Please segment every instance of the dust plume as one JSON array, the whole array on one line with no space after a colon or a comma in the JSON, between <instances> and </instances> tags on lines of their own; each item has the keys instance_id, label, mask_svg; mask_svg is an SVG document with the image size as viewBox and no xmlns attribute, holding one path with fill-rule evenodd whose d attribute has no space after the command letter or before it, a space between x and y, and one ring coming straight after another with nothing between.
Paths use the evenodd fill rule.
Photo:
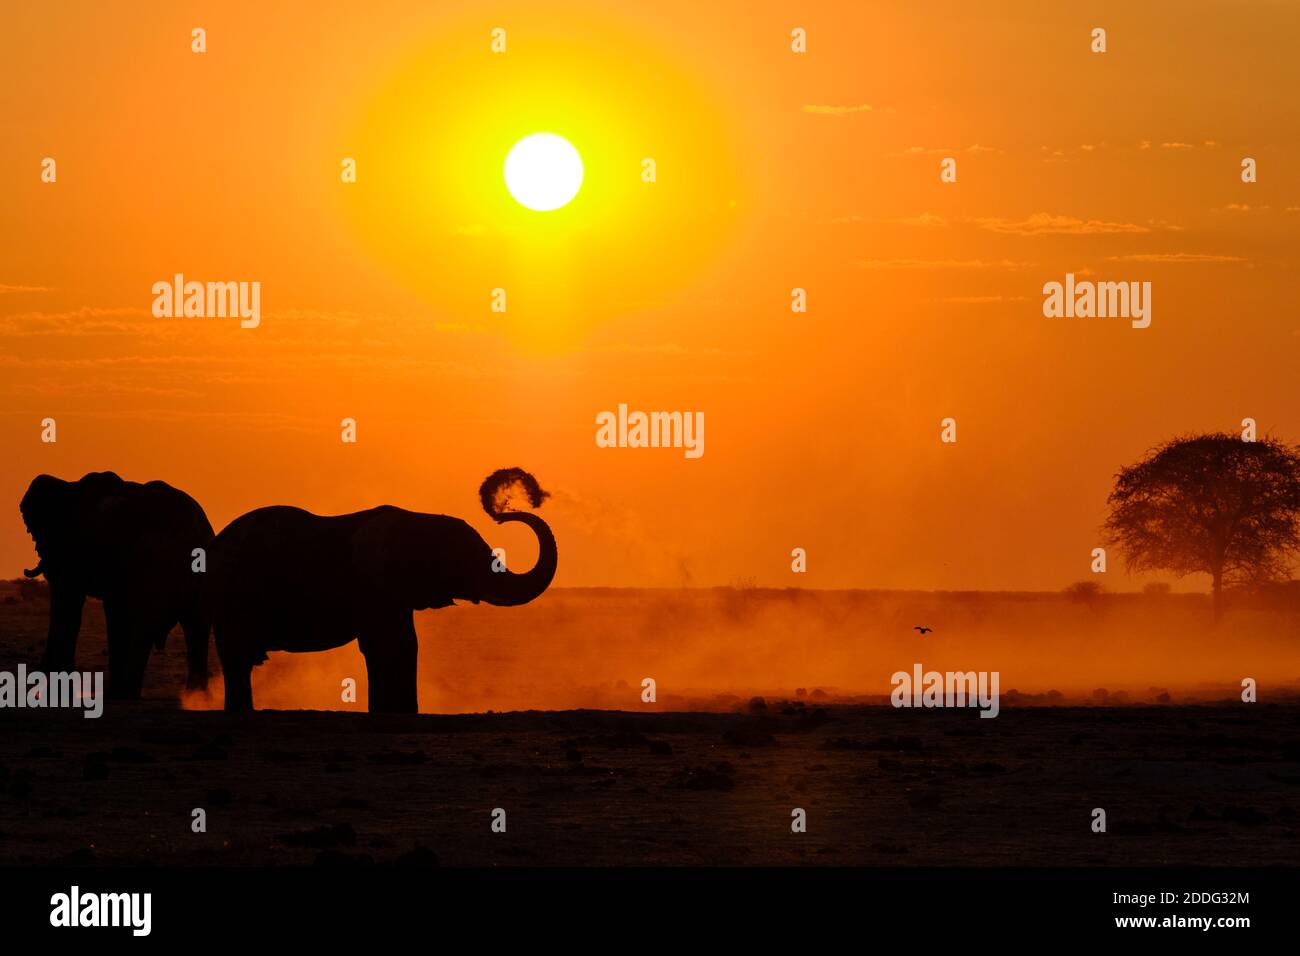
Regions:
<instances>
[{"instance_id":1,"label":"dust plume","mask_svg":"<svg viewBox=\"0 0 1300 956\"><path fill-rule=\"evenodd\" d=\"M1257 680L1262 701L1283 691L1300 692L1300 601L1294 588L1238 599L1219 626L1213 620L1207 595L1025 592L914 592L720 588L716 589L553 589L537 602L512 609L467 605L416 614L420 707L425 712L589 708L637 710L727 710L748 706L755 695L774 700L885 702L893 673L920 663L928 670L998 670L1007 704L1183 702L1237 699L1243 677ZM268 662L254 671L254 695L258 708L365 710L365 663L355 644L316 654L272 653ZM346 678L357 682L356 703L340 700ZM642 702L643 679L655 680L657 700ZM934 628L920 636L917 625Z\"/></svg>"},{"instance_id":2,"label":"dust plume","mask_svg":"<svg viewBox=\"0 0 1300 956\"><path fill-rule=\"evenodd\" d=\"M487 477L480 487L479 494L484 510L496 520L506 510L515 492L522 492L534 509L539 507L550 494L542 489L534 476L521 468L514 467L497 470Z\"/></svg>"}]
</instances>

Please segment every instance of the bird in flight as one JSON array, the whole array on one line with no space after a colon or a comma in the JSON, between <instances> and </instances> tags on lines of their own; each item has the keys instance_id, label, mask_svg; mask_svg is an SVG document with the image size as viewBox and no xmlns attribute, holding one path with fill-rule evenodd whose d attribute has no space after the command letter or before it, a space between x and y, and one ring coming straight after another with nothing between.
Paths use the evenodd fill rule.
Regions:
<instances>
[{"instance_id":1,"label":"bird in flight","mask_svg":"<svg viewBox=\"0 0 1300 956\"><path fill-rule=\"evenodd\" d=\"M923 635L926 633L931 632L934 628L923 626L914 626L913 630L919 631Z\"/></svg>"}]
</instances>

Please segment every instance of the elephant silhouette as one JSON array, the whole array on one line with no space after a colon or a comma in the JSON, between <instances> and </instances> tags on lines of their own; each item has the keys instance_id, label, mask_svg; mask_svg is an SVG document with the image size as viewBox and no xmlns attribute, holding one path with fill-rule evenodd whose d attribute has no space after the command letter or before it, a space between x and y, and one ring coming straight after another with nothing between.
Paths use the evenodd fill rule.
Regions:
<instances>
[{"instance_id":1,"label":"elephant silhouette","mask_svg":"<svg viewBox=\"0 0 1300 956\"><path fill-rule=\"evenodd\" d=\"M179 622L184 631L188 658L188 688L206 688L208 679L207 652L209 625L202 611L200 575L194 571L194 548L208 548L215 534L201 506L189 495L161 481L141 483L124 480L112 472L92 472L73 482L42 474L33 479L19 508L40 559L36 567L23 573L30 578L44 575L50 588L50 614L47 640L39 668L47 673L74 671L76 646L87 596L102 600L107 628L109 668L108 697L119 699L138 699L151 647L161 649L170 630Z\"/></svg>"},{"instance_id":2,"label":"elephant silhouette","mask_svg":"<svg viewBox=\"0 0 1300 956\"><path fill-rule=\"evenodd\" d=\"M204 593L225 682L225 710L252 711L251 669L267 660L267 651L311 652L337 648L357 639L367 665L370 712L418 713L416 662L418 650L413 611L447 607L460 600L503 606L522 605L540 596L552 582L557 566L556 540L547 524L533 512L503 510L513 489L521 488L535 509L547 496L530 473L514 468L494 471L479 488L484 510L498 523L517 521L527 524L538 537L539 555L535 566L525 574L508 571L473 527L456 517L412 512L388 505L340 516L320 516L295 507L275 506L254 510L235 520L214 539Z\"/></svg>"}]
</instances>

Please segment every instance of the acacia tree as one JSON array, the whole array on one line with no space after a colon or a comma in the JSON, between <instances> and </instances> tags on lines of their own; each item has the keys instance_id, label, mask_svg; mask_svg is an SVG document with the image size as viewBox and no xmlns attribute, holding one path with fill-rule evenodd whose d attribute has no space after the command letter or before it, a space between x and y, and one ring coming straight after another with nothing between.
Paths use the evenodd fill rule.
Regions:
<instances>
[{"instance_id":1,"label":"acacia tree","mask_svg":"<svg viewBox=\"0 0 1300 956\"><path fill-rule=\"evenodd\" d=\"M1288 445L1268 437L1251 442L1230 434L1219 433L1175 438L1152 450L1143 460L1120 471L1108 500L1110 511L1105 527L1108 543L1119 547L1130 571L1167 570L1178 576L1200 572L1211 575L1216 621L1222 614L1222 586L1284 579L1300 546L1300 454Z\"/></svg>"}]
</instances>

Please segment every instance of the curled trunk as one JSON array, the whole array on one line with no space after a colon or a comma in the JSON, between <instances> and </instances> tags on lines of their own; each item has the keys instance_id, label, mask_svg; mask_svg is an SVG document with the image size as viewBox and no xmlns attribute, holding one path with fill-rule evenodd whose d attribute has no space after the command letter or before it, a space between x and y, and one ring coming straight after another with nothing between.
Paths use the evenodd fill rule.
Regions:
<instances>
[{"instance_id":1,"label":"curled trunk","mask_svg":"<svg viewBox=\"0 0 1300 956\"><path fill-rule=\"evenodd\" d=\"M557 566L557 550L555 538L546 522L534 513L510 511L493 516L498 522L519 521L528 525L537 536L539 543L539 555L535 565L529 572L519 573L509 571L489 574L487 594L484 599L490 604L498 606L515 606L527 603L541 595L552 582Z\"/></svg>"}]
</instances>

